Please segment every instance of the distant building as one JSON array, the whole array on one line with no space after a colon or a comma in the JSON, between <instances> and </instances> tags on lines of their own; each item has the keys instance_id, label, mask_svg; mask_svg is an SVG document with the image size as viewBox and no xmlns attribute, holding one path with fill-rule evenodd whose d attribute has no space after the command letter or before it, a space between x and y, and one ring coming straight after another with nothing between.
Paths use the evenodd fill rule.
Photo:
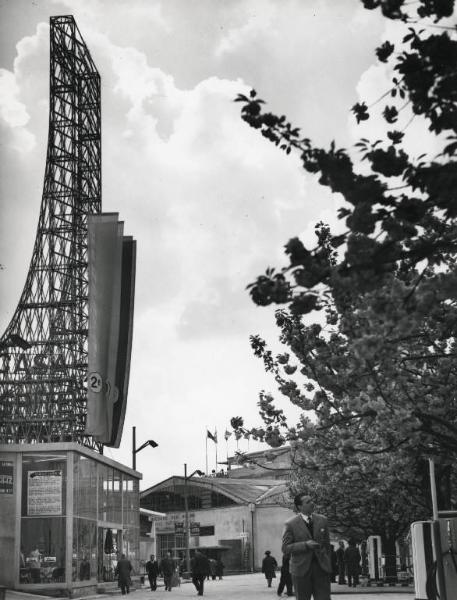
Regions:
<instances>
[{"instance_id":1,"label":"distant building","mask_svg":"<svg viewBox=\"0 0 457 600\"><path fill-rule=\"evenodd\" d=\"M190 555L198 547L210 557L221 556L227 572L249 572L260 569L265 550L269 549L281 562L281 539L284 521L292 515L292 503L288 492L286 479L265 478L257 474L252 478L231 476L245 469L230 469L230 476L224 475L185 478L181 476L173 476L147 489L140 493L140 507L149 511L166 513L165 517L154 518L156 553L160 558L170 549L176 557L185 557L186 548L185 537L185 526L186 520L185 499L187 495L188 509L187 516L190 526Z\"/></svg>"},{"instance_id":2,"label":"distant building","mask_svg":"<svg viewBox=\"0 0 457 600\"><path fill-rule=\"evenodd\" d=\"M226 475L231 478L264 478L288 481L292 464L292 450L288 445L280 448L273 448L244 454L243 463L239 463L239 457L236 456L228 457L227 461L218 464L227 465Z\"/></svg>"},{"instance_id":3,"label":"distant building","mask_svg":"<svg viewBox=\"0 0 457 600\"><path fill-rule=\"evenodd\" d=\"M140 535L139 539L140 549L140 572L143 573L145 564L149 558L151 554L157 556L156 529L155 525L158 520L166 516L166 514L162 512L153 511L140 507L139 511L140 513Z\"/></svg>"}]
</instances>

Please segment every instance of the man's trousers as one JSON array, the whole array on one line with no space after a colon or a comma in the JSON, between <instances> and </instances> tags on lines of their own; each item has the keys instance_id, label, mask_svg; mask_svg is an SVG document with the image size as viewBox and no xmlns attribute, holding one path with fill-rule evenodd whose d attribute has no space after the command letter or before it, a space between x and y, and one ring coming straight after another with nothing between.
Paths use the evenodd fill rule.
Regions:
<instances>
[{"instance_id":1,"label":"man's trousers","mask_svg":"<svg viewBox=\"0 0 457 600\"><path fill-rule=\"evenodd\" d=\"M312 560L309 570L305 575L292 575L293 584L296 600L310 600L312 595L314 600L330 600L330 574L323 570L320 566L317 560Z\"/></svg>"},{"instance_id":2,"label":"man's trousers","mask_svg":"<svg viewBox=\"0 0 457 600\"><path fill-rule=\"evenodd\" d=\"M193 575L192 580L193 583L196 589L197 589L198 595L203 595L204 587L205 575Z\"/></svg>"}]
</instances>

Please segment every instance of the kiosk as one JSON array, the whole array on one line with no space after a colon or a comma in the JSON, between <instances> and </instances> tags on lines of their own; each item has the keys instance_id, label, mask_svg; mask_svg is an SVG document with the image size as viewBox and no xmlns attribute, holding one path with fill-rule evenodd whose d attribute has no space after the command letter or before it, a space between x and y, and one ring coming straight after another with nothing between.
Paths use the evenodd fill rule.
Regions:
<instances>
[{"instance_id":1,"label":"kiosk","mask_svg":"<svg viewBox=\"0 0 457 600\"><path fill-rule=\"evenodd\" d=\"M0 585L40 594L73 596L94 593L101 582L114 581L114 570L121 552L131 561L134 572L139 572L139 482L141 474L121 464L75 442L68 443L18 444L0 445L0 545L2 549L2 563Z\"/></svg>"}]
</instances>

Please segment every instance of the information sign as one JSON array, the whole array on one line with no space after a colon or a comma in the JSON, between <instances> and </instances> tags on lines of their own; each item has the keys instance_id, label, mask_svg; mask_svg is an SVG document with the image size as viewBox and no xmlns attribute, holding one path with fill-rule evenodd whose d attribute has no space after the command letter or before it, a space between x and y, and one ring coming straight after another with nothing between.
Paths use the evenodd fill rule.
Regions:
<instances>
[{"instance_id":1,"label":"information sign","mask_svg":"<svg viewBox=\"0 0 457 600\"><path fill-rule=\"evenodd\" d=\"M195 536L199 536L200 534L200 523L198 522L190 522L190 535Z\"/></svg>"},{"instance_id":2,"label":"information sign","mask_svg":"<svg viewBox=\"0 0 457 600\"><path fill-rule=\"evenodd\" d=\"M27 516L50 515L62 515L62 470L49 470L45 471L28 471L27 501Z\"/></svg>"},{"instance_id":3,"label":"information sign","mask_svg":"<svg viewBox=\"0 0 457 600\"><path fill-rule=\"evenodd\" d=\"M0 494L13 494L13 462L9 461L0 461Z\"/></svg>"},{"instance_id":4,"label":"information sign","mask_svg":"<svg viewBox=\"0 0 457 600\"><path fill-rule=\"evenodd\" d=\"M175 530L175 534L183 534L184 532L184 522L175 522L174 525Z\"/></svg>"}]
</instances>

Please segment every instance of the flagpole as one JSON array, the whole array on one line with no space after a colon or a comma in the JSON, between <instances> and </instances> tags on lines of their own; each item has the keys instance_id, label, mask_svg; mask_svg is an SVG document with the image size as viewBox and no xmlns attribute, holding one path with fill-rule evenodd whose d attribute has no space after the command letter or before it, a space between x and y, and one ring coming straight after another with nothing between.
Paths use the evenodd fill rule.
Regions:
<instances>
[{"instance_id":1,"label":"flagpole","mask_svg":"<svg viewBox=\"0 0 457 600\"><path fill-rule=\"evenodd\" d=\"M218 469L218 463L217 454L218 442L217 433L217 429L215 429L215 434L216 444L215 442L216 449L215 451L216 461L215 470L217 475Z\"/></svg>"},{"instance_id":2,"label":"flagpole","mask_svg":"<svg viewBox=\"0 0 457 600\"><path fill-rule=\"evenodd\" d=\"M206 425L205 427L205 432L206 450L206 475L208 475L208 441L207 443L208 437L208 430Z\"/></svg>"}]
</instances>

